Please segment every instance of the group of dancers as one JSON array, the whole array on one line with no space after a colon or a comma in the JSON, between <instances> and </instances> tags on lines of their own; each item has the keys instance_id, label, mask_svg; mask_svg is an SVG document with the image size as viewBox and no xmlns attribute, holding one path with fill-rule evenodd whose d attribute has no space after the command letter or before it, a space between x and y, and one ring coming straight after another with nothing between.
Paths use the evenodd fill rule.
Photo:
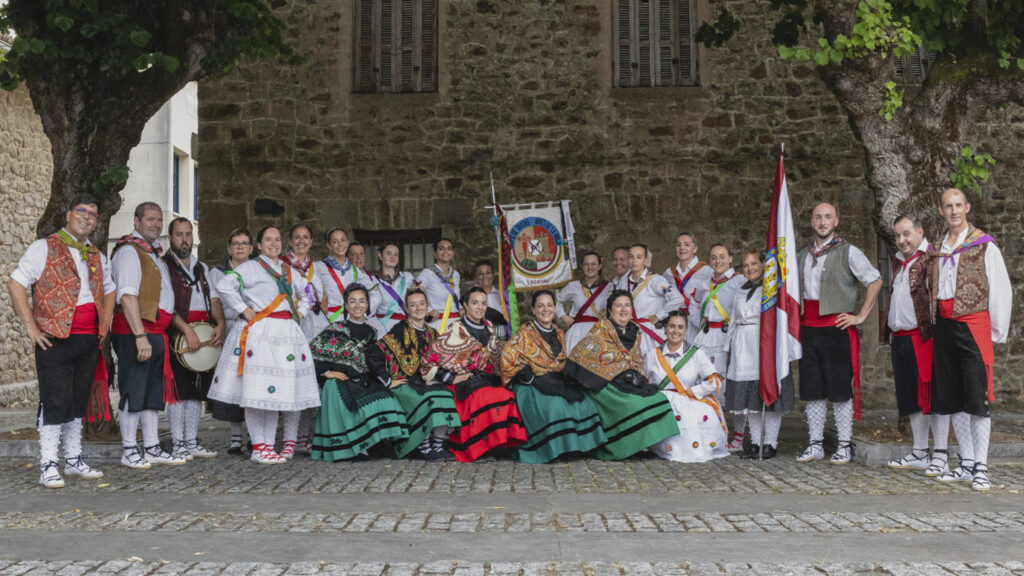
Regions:
<instances>
[{"instance_id":1,"label":"group of dancers","mask_svg":"<svg viewBox=\"0 0 1024 576\"><path fill-rule=\"evenodd\" d=\"M31 245L8 282L12 300L35 347L39 387L40 483L51 488L64 485L57 449L64 440L64 476L102 477L81 458L81 418L107 394L100 346L109 332L116 359L124 466L141 469L218 455L198 442L198 423L205 400L213 416L232 425L228 454L245 454L259 464L281 464L301 454L327 461L362 459L376 445L386 442L397 457L471 462L485 455L503 455L525 463L543 463L574 454L618 461L645 450L677 462L701 462L737 453L746 458L775 458L782 415L795 407L796 391L791 376L781 382L778 399L766 408L759 393L759 347L763 252L743 251L736 273L733 251L723 244L710 245L707 262L700 259L697 236L683 232L676 238L676 263L661 275L650 271L651 253L643 243L615 249L611 255L612 279L604 278L604 258L593 250L582 257L582 277L559 289L529 293L531 315L513 334L501 313L492 265L481 261L472 266L473 285L463 292L451 240L434 243L434 263L416 275L399 270L400 247L389 243L378 248L379 272L365 271L366 249L341 228L331 228L323 237L330 256L316 262L310 255L314 237L307 225L232 231L227 241L227 259L211 269L193 256L193 224L183 217L168 222L169 251L162 253L163 210L145 202L135 209L133 232L117 241L109 262L87 239L98 223L99 202L82 194L69 204L66 228ZM915 449L889 466L920 469L942 481L969 481L977 490L988 490L987 461L994 342L1006 340L1011 292L1005 266L993 239L967 223L970 206L962 192L950 188L938 203L949 230L939 245L927 243L918 216L904 214L893 225L899 251L889 312L896 396L900 413L910 415ZM837 235L838 216L832 204L820 203L811 216L815 240L798 254L802 304L799 391L809 426L809 443L797 459L804 463L824 459L823 436L827 405L831 401L840 441L829 462L843 465L853 459L852 425L860 410L858 327L874 308L883 281L863 252ZM183 336L188 350L222 345L215 370L195 372L168 349L168 334ZM960 466L949 469L946 442L950 417L959 442ZM171 429L170 451L160 444L157 414L166 407ZM196 334L196 321L214 326L206 343ZM867 289L858 308L858 283ZM243 444L243 422L251 443Z\"/></svg>"}]
</instances>

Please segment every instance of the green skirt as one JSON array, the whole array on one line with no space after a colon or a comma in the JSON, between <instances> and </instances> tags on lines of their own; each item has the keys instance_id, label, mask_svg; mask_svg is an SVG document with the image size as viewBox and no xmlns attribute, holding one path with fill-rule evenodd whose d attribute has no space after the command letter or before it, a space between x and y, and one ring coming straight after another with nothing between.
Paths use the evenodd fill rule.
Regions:
<instances>
[{"instance_id":1,"label":"green skirt","mask_svg":"<svg viewBox=\"0 0 1024 576\"><path fill-rule=\"evenodd\" d=\"M596 449L607 441L597 410L589 398L585 397L580 402L571 402L559 396L543 394L532 386L515 384L513 389L520 414L527 432L528 441L517 448L518 461L525 463L537 464L548 462L563 454L576 452L585 453Z\"/></svg>"},{"instance_id":2,"label":"green skirt","mask_svg":"<svg viewBox=\"0 0 1024 576\"><path fill-rule=\"evenodd\" d=\"M453 430L459 428L461 424L452 393L447 386L431 386L422 394L408 384L391 389L391 392L403 409L408 425L408 438L395 443L395 452L399 458L404 458L417 448L433 429L440 426L447 426Z\"/></svg>"},{"instance_id":3,"label":"green skirt","mask_svg":"<svg viewBox=\"0 0 1024 576\"><path fill-rule=\"evenodd\" d=\"M405 439L409 436L404 409L389 391L385 390L359 399L357 408L353 410L348 407L342 397L344 383L330 378L324 385L321 395L321 405L318 411L311 453L311 458L316 460L331 461L345 460L356 456L385 439Z\"/></svg>"},{"instance_id":4,"label":"green skirt","mask_svg":"<svg viewBox=\"0 0 1024 576\"><path fill-rule=\"evenodd\" d=\"M660 393L646 397L628 394L617 389L614 385L608 384L599 391L588 389L584 391L596 407L604 432L607 437L607 442L596 450L595 456L602 460L621 460L679 433L673 410L665 395Z\"/></svg>"}]
</instances>

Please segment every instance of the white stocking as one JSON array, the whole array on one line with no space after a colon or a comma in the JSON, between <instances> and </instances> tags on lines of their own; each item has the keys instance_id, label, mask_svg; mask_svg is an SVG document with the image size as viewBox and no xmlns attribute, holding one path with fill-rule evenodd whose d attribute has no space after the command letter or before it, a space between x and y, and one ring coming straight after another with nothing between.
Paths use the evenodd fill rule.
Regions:
<instances>
[{"instance_id":1,"label":"white stocking","mask_svg":"<svg viewBox=\"0 0 1024 576\"><path fill-rule=\"evenodd\" d=\"M264 410L263 427L263 432L266 445L267 443L273 449L276 443L276 435L278 424L279 411Z\"/></svg>"},{"instance_id":2,"label":"white stocking","mask_svg":"<svg viewBox=\"0 0 1024 576\"><path fill-rule=\"evenodd\" d=\"M805 407L809 430L809 438L812 443L823 441L824 429L827 413L827 402L824 400L815 400L813 401L807 401Z\"/></svg>"},{"instance_id":3,"label":"white stocking","mask_svg":"<svg viewBox=\"0 0 1024 576\"><path fill-rule=\"evenodd\" d=\"M64 444L64 454L66 460L72 460L81 456L82 452L82 437L83 425L81 419L76 418L60 426Z\"/></svg>"},{"instance_id":4,"label":"white stocking","mask_svg":"<svg viewBox=\"0 0 1024 576\"><path fill-rule=\"evenodd\" d=\"M948 436L950 424L950 416L933 413L929 415L930 425L934 448L937 450L947 450L948 444Z\"/></svg>"},{"instance_id":5,"label":"white stocking","mask_svg":"<svg viewBox=\"0 0 1024 576\"><path fill-rule=\"evenodd\" d=\"M284 444L290 442L293 447L297 439L301 416L304 410L300 411L286 411L282 412L282 436ZM276 426L276 418L275 420L275 428Z\"/></svg>"},{"instance_id":6,"label":"white stocking","mask_svg":"<svg viewBox=\"0 0 1024 576\"><path fill-rule=\"evenodd\" d=\"M189 441L193 447L197 444L198 428L202 410L202 402L195 400L183 401L184 415L184 440Z\"/></svg>"},{"instance_id":7,"label":"white stocking","mask_svg":"<svg viewBox=\"0 0 1024 576\"><path fill-rule=\"evenodd\" d=\"M974 446L972 434L971 420L971 416L964 412L959 412L951 415L951 421L957 440L961 462L966 467L973 466L975 459Z\"/></svg>"},{"instance_id":8,"label":"white stocking","mask_svg":"<svg viewBox=\"0 0 1024 576\"><path fill-rule=\"evenodd\" d=\"M171 434L174 444L180 444L185 438L185 424L186 412L185 401L181 401L173 404L167 404L166 410L170 426Z\"/></svg>"},{"instance_id":9,"label":"white stocking","mask_svg":"<svg viewBox=\"0 0 1024 576\"><path fill-rule=\"evenodd\" d=\"M838 442L849 442L852 437L853 415L854 412L852 399L847 401L833 404L833 413L837 429Z\"/></svg>"},{"instance_id":10,"label":"white stocking","mask_svg":"<svg viewBox=\"0 0 1024 576\"><path fill-rule=\"evenodd\" d=\"M734 434L738 434L742 436L745 430L747 422L747 415L743 413L734 413L733 416L733 430Z\"/></svg>"},{"instance_id":11,"label":"white stocking","mask_svg":"<svg viewBox=\"0 0 1024 576\"><path fill-rule=\"evenodd\" d=\"M782 414L766 412L765 419L764 444L776 448L778 447L778 438L782 421Z\"/></svg>"},{"instance_id":12,"label":"white stocking","mask_svg":"<svg viewBox=\"0 0 1024 576\"><path fill-rule=\"evenodd\" d=\"M137 447L137 434L140 422L141 412L132 412L128 411L127 406L119 413L119 420L122 438L122 443L124 448Z\"/></svg>"},{"instance_id":13,"label":"white stocking","mask_svg":"<svg viewBox=\"0 0 1024 576\"><path fill-rule=\"evenodd\" d=\"M252 408L245 408L244 411L246 426L249 432L249 435L254 447L266 443L263 433L263 410Z\"/></svg>"},{"instance_id":14,"label":"white stocking","mask_svg":"<svg viewBox=\"0 0 1024 576\"><path fill-rule=\"evenodd\" d=\"M40 451L40 463L53 462L58 462L59 444L62 425L45 425L42 410L40 408L38 420L38 427Z\"/></svg>"},{"instance_id":15,"label":"white stocking","mask_svg":"<svg viewBox=\"0 0 1024 576\"><path fill-rule=\"evenodd\" d=\"M750 430L751 445L761 445L762 441L762 421L761 412L746 414Z\"/></svg>"},{"instance_id":16,"label":"white stocking","mask_svg":"<svg viewBox=\"0 0 1024 576\"><path fill-rule=\"evenodd\" d=\"M909 418L913 437L913 446L915 451L923 451L927 452L928 444L929 417L920 412L910 414Z\"/></svg>"},{"instance_id":17,"label":"white stocking","mask_svg":"<svg viewBox=\"0 0 1024 576\"><path fill-rule=\"evenodd\" d=\"M971 415L971 426L973 441L975 461L978 463L987 464L987 460L991 429L991 418Z\"/></svg>"},{"instance_id":18,"label":"white stocking","mask_svg":"<svg viewBox=\"0 0 1024 576\"><path fill-rule=\"evenodd\" d=\"M148 448L159 444L158 426L159 418L159 412L155 410L144 410L140 412L140 423L143 435L143 443L144 447Z\"/></svg>"}]
</instances>

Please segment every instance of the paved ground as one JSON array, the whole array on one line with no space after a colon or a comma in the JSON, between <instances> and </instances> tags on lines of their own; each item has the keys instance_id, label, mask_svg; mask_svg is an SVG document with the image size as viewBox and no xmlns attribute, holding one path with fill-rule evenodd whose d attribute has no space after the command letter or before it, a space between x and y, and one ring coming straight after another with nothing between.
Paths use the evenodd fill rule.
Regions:
<instances>
[{"instance_id":1,"label":"paved ground","mask_svg":"<svg viewBox=\"0 0 1024 576\"><path fill-rule=\"evenodd\" d=\"M973 493L966 485L944 485L918 475L856 465L796 464L802 429L796 418L784 428L782 457L758 464L733 457L702 465L682 465L641 457L622 463L570 460L549 465L521 465L502 459L471 464L429 463L378 458L365 462L328 464L301 459L282 466L259 466L240 457L223 456L182 466L132 472L112 462L97 462L108 475L99 481L68 480L68 487L57 491L40 488L35 463L26 459L0 459L0 574L343 574L382 575L717 574L914 575L943 574L1024 575L1024 461L992 462L993 491L986 495ZM203 432L208 444L216 446L226 441L226 430L216 426Z\"/></svg>"}]
</instances>

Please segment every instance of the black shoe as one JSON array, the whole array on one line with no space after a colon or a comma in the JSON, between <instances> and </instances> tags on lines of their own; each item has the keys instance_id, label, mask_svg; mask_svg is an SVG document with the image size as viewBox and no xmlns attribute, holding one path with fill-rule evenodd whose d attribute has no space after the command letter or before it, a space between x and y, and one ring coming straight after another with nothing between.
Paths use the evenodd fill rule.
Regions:
<instances>
[{"instance_id":1,"label":"black shoe","mask_svg":"<svg viewBox=\"0 0 1024 576\"><path fill-rule=\"evenodd\" d=\"M242 453L242 449L240 445L236 445L238 446L232 446L227 449L227 453L231 455L241 455Z\"/></svg>"},{"instance_id":2,"label":"black shoe","mask_svg":"<svg viewBox=\"0 0 1024 576\"><path fill-rule=\"evenodd\" d=\"M766 460L774 458L777 456L777 448L770 445L765 445L763 448L763 454L762 459Z\"/></svg>"},{"instance_id":3,"label":"black shoe","mask_svg":"<svg viewBox=\"0 0 1024 576\"><path fill-rule=\"evenodd\" d=\"M740 453L740 457L743 459L757 459L759 454L760 446L751 442L748 449Z\"/></svg>"},{"instance_id":4,"label":"black shoe","mask_svg":"<svg viewBox=\"0 0 1024 576\"><path fill-rule=\"evenodd\" d=\"M422 460L430 462L435 461L440 461L444 459L444 455L441 451L435 450L430 450L426 452L418 452L418 458Z\"/></svg>"}]
</instances>

